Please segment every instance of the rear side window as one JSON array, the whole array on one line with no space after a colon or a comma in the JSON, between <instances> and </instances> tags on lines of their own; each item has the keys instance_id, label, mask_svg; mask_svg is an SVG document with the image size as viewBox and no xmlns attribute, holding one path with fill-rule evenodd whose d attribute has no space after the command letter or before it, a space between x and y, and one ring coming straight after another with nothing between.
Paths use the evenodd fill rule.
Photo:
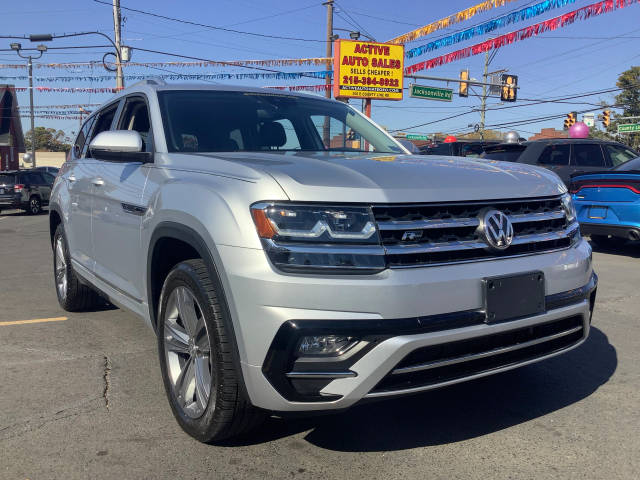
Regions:
<instances>
[{"instance_id":1,"label":"rear side window","mask_svg":"<svg viewBox=\"0 0 640 480\"><path fill-rule=\"evenodd\" d=\"M480 157L484 150L483 151L483 146L479 144L473 144L469 145L463 145L461 154L462 156L471 157Z\"/></svg>"},{"instance_id":2,"label":"rear side window","mask_svg":"<svg viewBox=\"0 0 640 480\"><path fill-rule=\"evenodd\" d=\"M15 184L15 175L11 174L0 174L0 185L11 185Z\"/></svg>"},{"instance_id":3,"label":"rear side window","mask_svg":"<svg viewBox=\"0 0 640 480\"><path fill-rule=\"evenodd\" d=\"M94 116L86 121L80 131L78 135L74 144L74 158L81 158L83 155L89 134L96 117Z\"/></svg>"},{"instance_id":4,"label":"rear side window","mask_svg":"<svg viewBox=\"0 0 640 480\"><path fill-rule=\"evenodd\" d=\"M493 149L483 154L481 158L492 160L512 162L516 162L526 147L522 146L521 148Z\"/></svg>"},{"instance_id":5,"label":"rear side window","mask_svg":"<svg viewBox=\"0 0 640 480\"><path fill-rule=\"evenodd\" d=\"M614 168L614 170L619 171L631 171L635 170L640 171L640 157L638 157L618 166ZM0 179L0 183L2 183L1 181Z\"/></svg>"},{"instance_id":6,"label":"rear side window","mask_svg":"<svg viewBox=\"0 0 640 480\"><path fill-rule=\"evenodd\" d=\"M571 145L567 144L557 144L555 145L550 145L545 148L538 160L538 164L545 165L569 165L569 161L571 148Z\"/></svg>"},{"instance_id":7,"label":"rear side window","mask_svg":"<svg viewBox=\"0 0 640 480\"><path fill-rule=\"evenodd\" d=\"M602 150L599 144L573 144L573 156L574 160L573 164L577 166L588 167L605 167L605 162Z\"/></svg>"},{"instance_id":8,"label":"rear side window","mask_svg":"<svg viewBox=\"0 0 640 480\"><path fill-rule=\"evenodd\" d=\"M451 144L446 143L436 144L438 145L428 147L422 150L422 153L428 155L452 155L452 151Z\"/></svg>"},{"instance_id":9,"label":"rear side window","mask_svg":"<svg viewBox=\"0 0 640 480\"><path fill-rule=\"evenodd\" d=\"M638 157L634 152L626 148L620 146L614 145L605 145L605 149L607 150L613 166L615 167L634 158Z\"/></svg>"}]
</instances>

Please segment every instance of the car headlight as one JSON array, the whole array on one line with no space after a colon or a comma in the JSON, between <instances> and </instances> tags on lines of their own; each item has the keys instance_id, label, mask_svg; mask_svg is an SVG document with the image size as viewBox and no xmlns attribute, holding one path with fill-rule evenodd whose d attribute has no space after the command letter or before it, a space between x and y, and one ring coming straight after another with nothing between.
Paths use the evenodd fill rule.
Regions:
<instances>
[{"instance_id":1,"label":"car headlight","mask_svg":"<svg viewBox=\"0 0 640 480\"><path fill-rule=\"evenodd\" d=\"M566 215L567 223L570 224L576 221L577 215L574 203L571 194L565 193L561 198L562 204Z\"/></svg>"},{"instance_id":2,"label":"car headlight","mask_svg":"<svg viewBox=\"0 0 640 480\"><path fill-rule=\"evenodd\" d=\"M369 207L320 205L311 204L301 205L282 203L260 203L251 206L251 213L259 236L272 263L281 270L302 272L306 270L347 273L371 273L385 269L384 251L380 244L379 236L373 215Z\"/></svg>"}]
</instances>

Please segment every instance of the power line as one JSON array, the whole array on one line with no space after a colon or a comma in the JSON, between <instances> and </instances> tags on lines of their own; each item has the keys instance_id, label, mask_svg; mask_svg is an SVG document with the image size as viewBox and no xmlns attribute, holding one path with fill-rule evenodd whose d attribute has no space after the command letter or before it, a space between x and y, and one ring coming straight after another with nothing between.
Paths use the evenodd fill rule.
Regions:
<instances>
[{"instance_id":1,"label":"power line","mask_svg":"<svg viewBox=\"0 0 640 480\"><path fill-rule=\"evenodd\" d=\"M307 42L326 43L326 40L306 39L307 38L290 37L258 33L238 30L201 23L163 15L138 9L120 6L121 9L170 21L202 27L214 30L224 31L226 32L266 38L286 40ZM101 4L112 6L111 3L101 0L92 0L95 2Z\"/></svg>"}]
</instances>

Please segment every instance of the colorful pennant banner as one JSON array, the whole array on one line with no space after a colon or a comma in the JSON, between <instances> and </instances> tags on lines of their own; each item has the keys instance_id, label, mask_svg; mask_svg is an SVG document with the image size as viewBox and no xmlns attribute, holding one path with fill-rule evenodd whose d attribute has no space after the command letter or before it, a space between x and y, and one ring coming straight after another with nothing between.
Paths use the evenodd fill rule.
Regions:
<instances>
[{"instance_id":1,"label":"colorful pennant banner","mask_svg":"<svg viewBox=\"0 0 640 480\"><path fill-rule=\"evenodd\" d=\"M276 89L281 90L300 91L323 92L330 89L334 86L332 84L326 85L328 84L320 84L316 85L305 85L283 86L267 86L262 88Z\"/></svg>"},{"instance_id":2,"label":"colorful pennant banner","mask_svg":"<svg viewBox=\"0 0 640 480\"><path fill-rule=\"evenodd\" d=\"M636 3L640 0L603 0L565 14L483 42L428 60L408 66L405 70L406 76L417 72L430 69L488 51L495 49L551 31L573 24L576 20L584 20L610 12L614 10L614 5L619 9Z\"/></svg>"},{"instance_id":3,"label":"colorful pennant banner","mask_svg":"<svg viewBox=\"0 0 640 480\"><path fill-rule=\"evenodd\" d=\"M484 23L425 44L406 51L405 56L408 58L413 58L435 50L444 47L450 46L473 38L476 36L484 35L501 28L542 15L548 11L566 6L570 4L574 4L577 0L546 0L539 3L491 20Z\"/></svg>"},{"instance_id":4,"label":"colorful pennant banner","mask_svg":"<svg viewBox=\"0 0 640 480\"><path fill-rule=\"evenodd\" d=\"M488 0L436 21L412 31L391 39L386 43L405 44L432 33L449 27L455 24L468 20L476 15L502 6L517 0Z\"/></svg>"},{"instance_id":5,"label":"colorful pennant banner","mask_svg":"<svg viewBox=\"0 0 640 480\"><path fill-rule=\"evenodd\" d=\"M305 72L285 72L263 73L241 73L199 74L169 74L155 75L152 77L172 80L219 80L242 79L280 79L284 80L304 78L302 77L322 79L332 75L332 71L309 71ZM95 82L114 81L114 75L79 75L77 76L63 76L35 77L36 82L76 82L80 81ZM140 74L138 75L124 75L125 80L143 80L149 78L149 75ZM0 76L0 81L5 80L28 80L28 76Z\"/></svg>"},{"instance_id":6,"label":"colorful pennant banner","mask_svg":"<svg viewBox=\"0 0 640 480\"><path fill-rule=\"evenodd\" d=\"M320 57L313 57L309 58L287 59L245 60L215 61L192 61L188 62L184 61L166 62L130 62L122 63L122 67L158 67L162 68L181 67L218 67L251 66L278 67L307 65L314 66L326 65L333 58ZM102 68L103 62L66 62L64 63L34 63L34 68L64 69L85 67L96 68L94 67ZM26 64L0 64L0 69L22 69L26 68ZM114 66L117 64L107 62L107 65Z\"/></svg>"}]
</instances>

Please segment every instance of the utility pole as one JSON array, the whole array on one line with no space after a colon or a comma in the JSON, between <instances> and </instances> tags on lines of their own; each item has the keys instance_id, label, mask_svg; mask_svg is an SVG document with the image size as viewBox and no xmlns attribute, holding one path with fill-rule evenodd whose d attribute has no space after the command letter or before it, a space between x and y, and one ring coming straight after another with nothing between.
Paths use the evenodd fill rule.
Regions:
<instances>
[{"instance_id":1,"label":"utility pole","mask_svg":"<svg viewBox=\"0 0 640 480\"><path fill-rule=\"evenodd\" d=\"M327 33L326 56L328 58L326 66L327 70L330 71L332 70L332 63L331 58L333 54L332 44L334 39L333 34L333 20L334 4L334 0L328 0L322 4L327 6ZM327 75L326 80L327 89L325 93L327 98L331 98L331 88L328 86L331 85L331 78Z\"/></svg>"},{"instance_id":2,"label":"utility pole","mask_svg":"<svg viewBox=\"0 0 640 480\"><path fill-rule=\"evenodd\" d=\"M29 87L30 107L30 111L31 139L31 147L32 165L35 169L36 165L35 147L36 139L34 113L33 83L33 72L32 57L33 56L29 55L28 60L28 67Z\"/></svg>"},{"instance_id":3,"label":"utility pole","mask_svg":"<svg viewBox=\"0 0 640 480\"><path fill-rule=\"evenodd\" d=\"M487 89L487 83L489 60L489 53L487 50L485 53L485 59L483 77L483 81L481 103L481 111L480 128L480 132L482 140L484 140L485 118L486 107Z\"/></svg>"},{"instance_id":4,"label":"utility pole","mask_svg":"<svg viewBox=\"0 0 640 480\"><path fill-rule=\"evenodd\" d=\"M114 28L116 51L117 68L116 69L116 88L123 88L124 86L123 72L121 62L122 64L121 33L121 19L120 0L113 0L113 12Z\"/></svg>"}]
</instances>

